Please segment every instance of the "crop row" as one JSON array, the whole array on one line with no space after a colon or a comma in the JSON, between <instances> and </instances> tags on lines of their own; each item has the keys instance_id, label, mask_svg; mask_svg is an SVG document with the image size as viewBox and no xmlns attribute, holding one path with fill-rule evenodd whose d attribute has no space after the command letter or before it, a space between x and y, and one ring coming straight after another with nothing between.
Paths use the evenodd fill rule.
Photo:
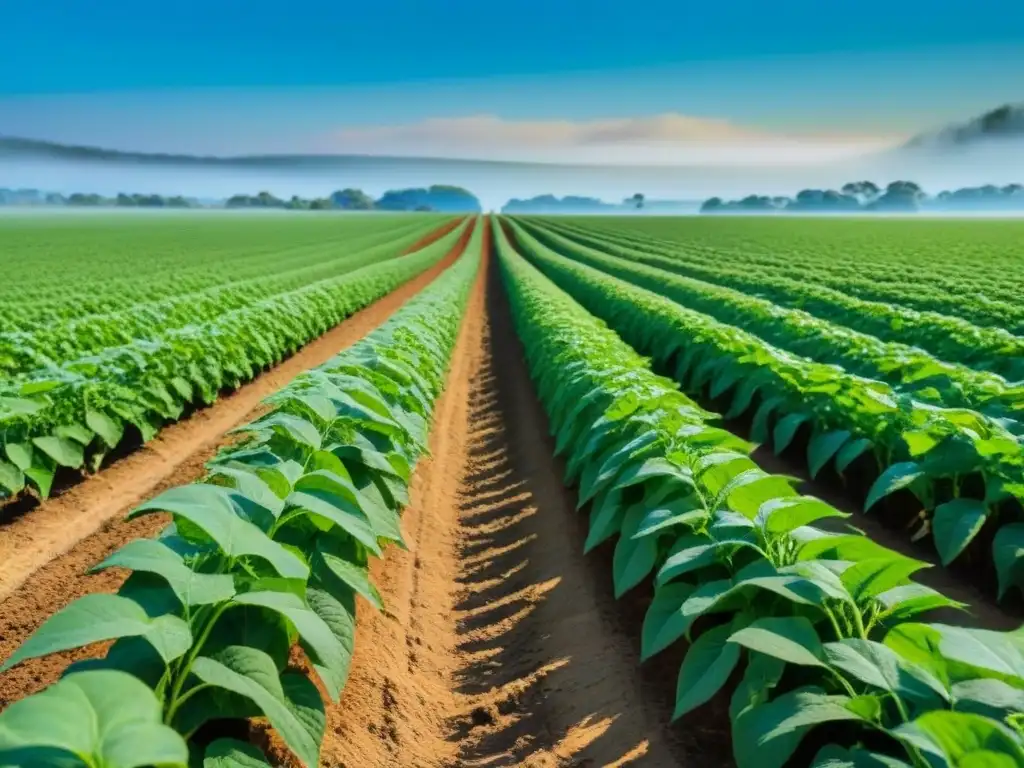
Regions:
<instances>
[{"instance_id":1,"label":"crop row","mask_svg":"<svg viewBox=\"0 0 1024 768\"><path fill-rule=\"evenodd\" d=\"M940 221L808 219L731 219L727 221L702 219L633 220L627 229L653 234L670 241L689 258L709 258L725 263L744 264L755 274L790 278L828 287L859 298L960 317L982 327L1004 328L1024 335L1024 313L1014 289L1024 274L1016 245L1023 231L1019 221ZM616 227L617 234L627 227Z\"/></svg>"},{"instance_id":2,"label":"crop row","mask_svg":"<svg viewBox=\"0 0 1024 768\"><path fill-rule=\"evenodd\" d=\"M443 218L374 216L330 217L301 223L290 217L189 216L185 218L104 216L87 217L13 219L2 222L5 251L18 257L5 265L4 283L0 287L0 326L5 330L33 331L59 321L127 311L131 308L233 284L243 283L323 262L326 254L347 253L418 230L424 232L443 223Z\"/></svg>"},{"instance_id":3,"label":"crop row","mask_svg":"<svg viewBox=\"0 0 1024 768\"><path fill-rule=\"evenodd\" d=\"M583 306L604 320L641 354L650 355L661 369L672 373L689 391L725 401L728 419L752 413L751 439L761 444L771 438L778 454L794 444L801 431L808 436L806 457L812 477L830 464L842 475L856 464L874 480L865 500L866 510L901 488L913 492L927 514L911 521L921 534L930 532L944 564L969 550L985 570L995 567L1000 597L1013 586L1024 586L1024 452L1015 437L990 419L968 410L939 409L921 404L879 382L850 375L836 367L810 361L771 346L758 337L599 270L553 252L512 221L511 225L523 254ZM979 536L983 528L994 532L990 552L980 548L990 540ZM630 274L621 259L608 267L619 274ZM902 513L897 505L888 505L883 513L894 517Z\"/></svg>"},{"instance_id":4,"label":"crop row","mask_svg":"<svg viewBox=\"0 0 1024 768\"><path fill-rule=\"evenodd\" d=\"M28 483L45 498L59 468L95 468L124 438L126 426L133 426L148 441L163 423L178 419L189 403L214 401L222 387L235 387L320 335L351 314L433 266L470 233L468 223L414 254L372 263L348 273L224 313L210 321L168 331L157 339L111 347L98 354L43 372L38 379L12 383L0 390L0 496L18 494Z\"/></svg>"},{"instance_id":5,"label":"crop row","mask_svg":"<svg viewBox=\"0 0 1024 768\"><path fill-rule=\"evenodd\" d=\"M104 658L73 663L58 683L0 712L0 764L41 766L79 764L94 768L133 768L140 766L247 768L271 765L251 744L220 737L205 746L192 738L210 722L264 716L303 766L317 767L326 720L321 689L335 702L347 680L354 639L357 595L379 608L382 602L369 577L369 561L390 544L404 546L398 516L408 501L408 484L417 460L424 453L434 401L441 392L470 289L480 266L482 232L476 227L467 250L453 266L375 332L319 368L302 375L267 401L269 412L239 430L248 438L215 457L204 482L173 488L135 510L133 516L163 511L172 514L172 522L158 538L133 540L95 568L128 568L132 573L117 594L90 594L68 605L45 622L0 669L34 658L103 641L115 641ZM289 653L297 641L308 658L311 678L288 665Z\"/></svg>"},{"instance_id":6,"label":"crop row","mask_svg":"<svg viewBox=\"0 0 1024 768\"><path fill-rule=\"evenodd\" d=\"M949 408L968 408L1005 421L1007 427L1024 434L1024 386L1010 384L1000 375L944 362L916 347L888 342L817 317L800 309L791 309L731 288L677 274L672 268L676 261L598 241L592 248L545 227L527 224L535 236L556 250L586 263L599 262L601 268L727 323L743 328L778 347L818 362L842 366L849 373L882 381L922 402ZM1024 358L1000 356L1000 360L1015 364L1024 375ZM1020 339L1019 347L1024 352L1024 339Z\"/></svg>"},{"instance_id":7,"label":"crop row","mask_svg":"<svg viewBox=\"0 0 1024 768\"><path fill-rule=\"evenodd\" d=\"M1024 339L999 327L982 327L960 318L929 311L921 311L891 303L867 300L815 283L811 274L800 279L778 276L759 270L756 265L725 258L724 254L712 252L698 255L683 250L681 244L629 236L624 233L588 230L545 219L544 226L590 246L678 274L756 295L782 305L801 309L817 317L887 341L913 345L930 353L940 360L998 374L1013 382L1024 380Z\"/></svg>"},{"instance_id":8,"label":"crop row","mask_svg":"<svg viewBox=\"0 0 1024 768\"><path fill-rule=\"evenodd\" d=\"M157 301L136 303L121 311L95 314L64 320L54 319L30 331L12 330L0 333L0 376L20 381L43 378L50 372L58 373L61 365L98 354L109 348L128 345L140 341L157 341L169 331L214 321L222 315L258 302L313 286L317 283L399 255L416 244L428 230L418 229L404 235L386 232L371 237L371 242L354 241L340 254L329 255L323 250L313 262L304 260L303 266L295 270L264 271L259 277L180 294Z\"/></svg>"},{"instance_id":9,"label":"crop row","mask_svg":"<svg viewBox=\"0 0 1024 768\"><path fill-rule=\"evenodd\" d=\"M688 644L678 677L675 717L681 717L723 693L734 680L729 708L734 756L739 768L780 768L802 748L816 767L1019 765L1024 761L1024 735L1019 710L1024 698L1024 636L914 622L920 614L952 602L909 578L924 564L886 550L858 533L828 534L812 524L844 514L817 499L797 494L787 479L765 473L748 456L749 445L710 422L715 418L682 394L670 380L655 375L636 352L513 251L500 233L498 251L517 327L540 399L550 418L557 453L566 456L566 483L578 486L580 506L589 505L588 550L613 540L613 581L617 597L653 581L654 595L643 625L642 654L645 659L685 640ZM641 324L647 320L643 307L630 310ZM827 737L810 732L828 723Z\"/></svg>"}]
</instances>

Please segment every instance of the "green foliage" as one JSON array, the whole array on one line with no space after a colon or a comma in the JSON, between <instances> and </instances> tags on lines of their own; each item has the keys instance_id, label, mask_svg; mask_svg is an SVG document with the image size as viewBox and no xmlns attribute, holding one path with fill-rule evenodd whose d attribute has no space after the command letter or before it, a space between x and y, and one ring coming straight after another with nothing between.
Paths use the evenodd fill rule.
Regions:
<instances>
[{"instance_id":1,"label":"green foliage","mask_svg":"<svg viewBox=\"0 0 1024 768\"><path fill-rule=\"evenodd\" d=\"M812 526L816 520L841 515L822 501L800 495L786 480L764 473L747 455L752 446L714 424L715 418L678 391L676 383L654 374L644 359L522 257L499 232L498 253L515 321L538 394L550 420L558 454L566 459L566 483L577 484L590 509L591 531L616 542L612 579L618 595L637 588L651 575L655 591L643 626L642 655L646 659L677 643L688 642L678 680L676 717L700 707L723 690L737 669L743 672L730 706L735 758L739 768L784 765L810 731L823 723L842 724L836 733L850 742L829 746L821 760L847 760L843 765L914 766L918 768L960 765L965 754L980 749L988 759L1015 765L1024 741L1014 727L1013 694L985 686L997 682L1009 691L1024 691L1024 645L1021 634L988 632L909 622L931 608L954 603L910 579L923 564L885 549L857 533L831 534ZM963 716L953 709L967 685L984 704L972 702L971 736L965 740L945 737L946 720ZM603 282L609 317L651 322L644 303L614 304L617 283ZM888 735L886 753L867 753L856 742L874 732ZM588 273L567 267L558 281L568 286L589 286ZM668 524L645 527L642 521L652 515ZM619 564L621 546L629 555Z\"/></svg>"},{"instance_id":2,"label":"green foliage","mask_svg":"<svg viewBox=\"0 0 1024 768\"><path fill-rule=\"evenodd\" d=\"M751 331L778 324L780 334L796 313L727 289L715 289L635 261L608 255L532 222L524 226L511 221L524 254L556 283L605 321L636 349L670 370L688 391L732 398L731 416L753 411L751 438L760 443L772 438L776 452L784 450L804 422L812 427L808 459L813 474L831 462L842 473L856 456L872 453L881 474L868 493L865 508L869 510L887 496L903 489L914 494L927 514L918 533L931 534L945 563L960 555L989 520L998 526L1018 524L1023 518L1020 501L1024 499L1024 448L1020 440L1021 422L968 409L935 406L879 380L868 379L769 344ZM994 376L1006 398L996 410L1024 405L1019 392ZM808 315L791 329L797 335L802 327L819 327L824 323ZM1019 568L1001 565L1002 572L1023 587ZM896 370L906 361L906 355L894 355L887 365ZM967 513L971 519L951 525L951 513ZM964 491L965 480L974 476L982 480ZM970 387L962 381L952 388L963 395ZM871 345L858 342L854 347L870 355ZM995 561L1004 563L1009 550L1003 549ZM819 346L832 344L822 336Z\"/></svg>"},{"instance_id":3,"label":"green foliage","mask_svg":"<svg viewBox=\"0 0 1024 768\"><path fill-rule=\"evenodd\" d=\"M45 498L58 467L95 469L107 453L120 443L128 426L135 426L147 441L166 422L176 420L190 403L211 403L223 389L236 387L320 335L350 315L436 263L452 248L463 231L460 227L411 255L401 255L438 224L432 219L393 229L387 218L353 241L340 257L324 259L322 255L290 272L269 272L267 262L252 271L245 268L236 280L202 289L202 281L184 276L169 277L166 285L158 283L152 290L183 291L150 303L129 304L114 313L91 313L91 302L65 304L65 319L21 321L25 330L0 336L0 370L7 378L0 386L0 445L10 464L0 460L0 496L18 494L28 483ZM318 246L311 255L323 254Z\"/></svg>"},{"instance_id":4,"label":"green foliage","mask_svg":"<svg viewBox=\"0 0 1024 768\"><path fill-rule=\"evenodd\" d=\"M327 720L316 683L287 665L290 646L300 644L322 689L336 702L346 682L353 649L356 597L362 596L379 609L382 601L369 579L369 561L389 542L402 542L399 521L413 467L425 451L433 405L442 388L469 292L480 265L480 227L457 263L367 337L318 368L303 374L267 401L269 413L240 429L245 438L213 458L206 481L168 490L131 513L167 512L173 520L155 540L131 541L96 568L130 568L131 574L117 594L92 594L76 600L47 620L4 665L5 670L29 658L114 639L106 658L73 663L59 683L0 712L0 764L126 768L149 765L259 766L268 764L252 746L221 740L203 749L191 742L199 726L213 718L265 717L302 766L316 767Z\"/></svg>"}]
</instances>

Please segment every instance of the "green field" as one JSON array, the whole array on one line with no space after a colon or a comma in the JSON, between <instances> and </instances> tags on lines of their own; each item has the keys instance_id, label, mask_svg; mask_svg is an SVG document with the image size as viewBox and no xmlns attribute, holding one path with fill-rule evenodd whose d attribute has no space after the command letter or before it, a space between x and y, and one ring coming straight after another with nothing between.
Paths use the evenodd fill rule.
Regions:
<instances>
[{"instance_id":1,"label":"green field","mask_svg":"<svg viewBox=\"0 0 1024 768\"><path fill-rule=\"evenodd\" d=\"M25 583L43 585L30 602L8 605L0 578L0 765L106 768L414 764L422 742L400 743L409 713L459 760L424 765L624 764L648 750L653 763L764 768L1010 768L1024 765L1024 315L1017 294L1024 277L1023 226L1001 221L688 218L175 215L0 219L0 253L9 278L0 288L0 488L10 509L48 497L57 473L107 471L111 452L214 401L341 323L360 339L281 387L252 411L174 486L130 502L133 516L166 513L150 535L94 523L86 559L95 570L130 576L82 585L54 566L65 554L35 539L31 520L77 513L45 501L0 526L0 552L44 552ZM368 306L379 322L372 331L347 317ZM550 750L523 736L522 723L550 740Z\"/></svg>"}]
</instances>

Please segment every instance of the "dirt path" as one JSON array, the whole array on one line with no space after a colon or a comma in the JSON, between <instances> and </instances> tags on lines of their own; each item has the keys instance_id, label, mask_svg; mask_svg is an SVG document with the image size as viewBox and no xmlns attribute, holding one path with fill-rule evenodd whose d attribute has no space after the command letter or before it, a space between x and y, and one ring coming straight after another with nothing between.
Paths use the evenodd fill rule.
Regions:
<instances>
[{"instance_id":1,"label":"dirt path","mask_svg":"<svg viewBox=\"0 0 1024 768\"><path fill-rule=\"evenodd\" d=\"M6 658L52 613L85 593L117 590L125 575L115 571L87 576L84 571L130 540L156 534L166 522L161 516L145 517L129 523L123 520L130 509L170 487L194 481L203 475L204 465L227 440L225 432L249 419L265 397L281 388L302 372L321 364L375 329L461 255L471 232L469 228L454 249L439 264L351 317L288 359L206 409L164 429L151 443L0 529L0 659ZM0 706L37 690L53 681L70 661L90 655L86 650L34 660L0 675Z\"/></svg>"},{"instance_id":2,"label":"dirt path","mask_svg":"<svg viewBox=\"0 0 1024 768\"><path fill-rule=\"evenodd\" d=\"M457 348L447 389L437 407L431 440L431 458L420 463L415 474L411 504L402 518L411 551L390 550L373 572L388 611L381 615L360 604L353 670L340 704L331 708L321 764L333 768L507 766L556 767L720 765L705 752L700 760L684 760L691 747L668 725L675 675L653 680L638 667L639 617L626 617L612 598L608 563L582 556L585 522L561 482L561 468L553 459L545 417L534 396L494 265L486 283L478 286Z\"/></svg>"}]
</instances>

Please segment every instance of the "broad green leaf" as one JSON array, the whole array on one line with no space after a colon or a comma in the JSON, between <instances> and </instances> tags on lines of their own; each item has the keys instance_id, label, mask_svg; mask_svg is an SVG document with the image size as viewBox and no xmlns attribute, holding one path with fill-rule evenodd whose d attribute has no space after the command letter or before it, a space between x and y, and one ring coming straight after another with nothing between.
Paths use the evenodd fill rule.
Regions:
<instances>
[{"instance_id":1,"label":"broad green leaf","mask_svg":"<svg viewBox=\"0 0 1024 768\"><path fill-rule=\"evenodd\" d=\"M25 477L23 472L16 466L0 460L0 490L5 490L8 494L13 495L18 493L25 487Z\"/></svg>"},{"instance_id":2,"label":"broad green leaf","mask_svg":"<svg viewBox=\"0 0 1024 768\"><path fill-rule=\"evenodd\" d=\"M341 691L340 683L347 675L349 654L324 620L299 597L289 592L260 591L242 594L235 597L234 602L245 605L259 606L276 612L288 619L296 629L304 647L310 655L332 699L336 701Z\"/></svg>"},{"instance_id":3,"label":"broad green leaf","mask_svg":"<svg viewBox=\"0 0 1024 768\"><path fill-rule=\"evenodd\" d=\"M717 544L704 536L683 536L671 549L667 558L658 572L656 582L659 586L689 572L714 564L717 560Z\"/></svg>"},{"instance_id":4,"label":"broad green leaf","mask_svg":"<svg viewBox=\"0 0 1024 768\"><path fill-rule=\"evenodd\" d=\"M622 491L612 490L602 494L592 506L589 516L589 525L588 534L584 544L584 555L620 532L627 511L622 499Z\"/></svg>"},{"instance_id":5,"label":"broad green leaf","mask_svg":"<svg viewBox=\"0 0 1024 768\"><path fill-rule=\"evenodd\" d=\"M277 668L270 656L255 648L233 646L224 649L214 657L200 656L194 662L192 672L203 683L230 691L251 700L266 717L285 743L307 768L314 768L319 765L319 751L326 723L323 705L314 687L310 696L311 683L301 675L289 673L279 676Z\"/></svg>"},{"instance_id":6,"label":"broad green leaf","mask_svg":"<svg viewBox=\"0 0 1024 768\"><path fill-rule=\"evenodd\" d=\"M901 462L888 467L877 479L869 490L864 506L864 510L868 511L880 500L898 490L905 488L919 478L925 475L924 470L916 462Z\"/></svg>"},{"instance_id":7,"label":"broad green leaf","mask_svg":"<svg viewBox=\"0 0 1024 768\"><path fill-rule=\"evenodd\" d=\"M1024 764L1024 744L1010 729L995 721L975 714L945 711L933 711L925 713L910 723L897 727L892 733L900 740L913 745L926 754L946 764L974 768L1014 768Z\"/></svg>"},{"instance_id":8,"label":"broad green leaf","mask_svg":"<svg viewBox=\"0 0 1024 768\"><path fill-rule=\"evenodd\" d=\"M772 691L779 683L783 675L786 664L780 659L751 651L747 655L749 660L742 679L731 697L729 711L730 719L735 723L743 713L758 705L768 701Z\"/></svg>"},{"instance_id":9,"label":"broad green leaf","mask_svg":"<svg viewBox=\"0 0 1024 768\"><path fill-rule=\"evenodd\" d=\"M90 429L97 433L110 448L116 448L122 440L124 432L123 424L102 411L88 410L85 419Z\"/></svg>"},{"instance_id":10,"label":"broad green leaf","mask_svg":"<svg viewBox=\"0 0 1024 768\"><path fill-rule=\"evenodd\" d=\"M130 514L130 518L157 511L165 511L186 520L206 533L228 557L255 556L264 559L283 577L305 579L308 575L308 568L297 556L272 539L255 525L239 516L238 509L233 501L233 491L209 484L191 484L170 489L137 508Z\"/></svg>"},{"instance_id":11,"label":"broad green leaf","mask_svg":"<svg viewBox=\"0 0 1024 768\"><path fill-rule=\"evenodd\" d=\"M269 768L270 764L259 750L253 745L235 740L222 738L210 743L206 748L202 768Z\"/></svg>"},{"instance_id":12,"label":"broad green leaf","mask_svg":"<svg viewBox=\"0 0 1024 768\"><path fill-rule=\"evenodd\" d=\"M1024 633L1019 629L1014 632L1002 632L953 626L941 624L926 625L938 633L941 638L939 648L943 657L997 675L1019 687L1024 688Z\"/></svg>"},{"instance_id":13,"label":"broad green leaf","mask_svg":"<svg viewBox=\"0 0 1024 768\"><path fill-rule=\"evenodd\" d=\"M848 443L837 452L835 462L836 470L841 473L843 472L858 458L873 447L872 442L866 438L859 438Z\"/></svg>"},{"instance_id":14,"label":"broad green leaf","mask_svg":"<svg viewBox=\"0 0 1024 768\"><path fill-rule=\"evenodd\" d=\"M881 594L906 582L913 573L929 565L923 562L894 554L888 557L875 557L860 561L844 571L841 577L843 584L858 603Z\"/></svg>"},{"instance_id":15,"label":"broad green leaf","mask_svg":"<svg viewBox=\"0 0 1024 768\"><path fill-rule=\"evenodd\" d=\"M732 625L723 625L709 630L700 635L688 650L681 666L677 685L676 700L673 719L677 719L711 699L727 681L740 658L740 647L736 644L727 642L732 631Z\"/></svg>"},{"instance_id":16,"label":"broad green leaf","mask_svg":"<svg viewBox=\"0 0 1024 768\"><path fill-rule=\"evenodd\" d=\"M375 554L380 555L382 551L368 517L359 505L359 494L351 482L331 472L321 470L304 475L296 481L293 492L286 501L288 506L302 508L321 516L333 522Z\"/></svg>"},{"instance_id":17,"label":"broad green leaf","mask_svg":"<svg viewBox=\"0 0 1024 768\"><path fill-rule=\"evenodd\" d=\"M187 566L182 556L158 540L139 539L128 543L89 571L95 572L112 567L120 567L142 572L154 573L164 578L184 606L196 606L224 602L236 594L232 575L197 573Z\"/></svg>"},{"instance_id":18,"label":"broad green leaf","mask_svg":"<svg viewBox=\"0 0 1024 768\"><path fill-rule=\"evenodd\" d=\"M821 642L813 625L804 617L795 616L791 617L771 617L759 619L728 637L728 642L743 646L751 650L780 659L788 663L810 666L825 666L822 660L824 653Z\"/></svg>"},{"instance_id":19,"label":"broad green leaf","mask_svg":"<svg viewBox=\"0 0 1024 768\"><path fill-rule=\"evenodd\" d=\"M955 559L973 539L985 524L989 511L984 502L965 498L958 498L940 505L935 509L932 524L934 540L943 565L947 565Z\"/></svg>"},{"instance_id":20,"label":"broad green leaf","mask_svg":"<svg viewBox=\"0 0 1024 768\"><path fill-rule=\"evenodd\" d=\"M807 459L811 478L815 478L817 475L851 438L851 432L844 430L838 430L816 435L809 441Z\"/></svg>"},{"instance_id":21,"label":"broad green leaf","mask_svg":"<svg viewBox=\"0 0 1024 768\"><path fill-rule=\"evenodd\" d=\"M267 416L249 424L236 428L231 432L253 432L274 431L286 436L290 439L313 450L321 449L321 435L315 426L305 419L291 414L275 411Z\"/></svg>"},{"instance_id":22,"label":"broad green leaf","mask_svg":"<svg viewBox=\"0 0 1024 768\"><path fill-rule=\"evenodd\" d=\"M838 745L830 744L820 750L812 764L812 768L914 768L909 763L886 754L868 751L858 747L847 749Z\"/></svg>"},{"instance_id":23,"label":"broad green leaf","mask_svg":"<svg viewBox=\"0 0 1024 768\"><path fill-rule=\"evenodd\" d=\"M315 571L319 571L323 568L328 570L356 593L368 600L377 610L383 610L383 602L380 594L370 580L368 569L345 558L329 541L318 541L316 554L313 559L313 566Z\"/></svg>"},{"instance_id":24,"label":"broad green leaf","mask_svg":"<svg viewBox=\"0 0 1024 768\"><path fill-rule=\"evenodd\" d=\"M84 462L84 451L82 446L76 442L65 437L53 436L45 436L32 439L33 444L60 466L76 469L82 466Z\"/></svg>"},{"instance_id":25,"label":"broad green leaf","mask_svg":"<svg viewBox=\"0 0 1024 768\"><path fill-rule=\"evenodd\" d=\"M850 514L842 512L825 502L810 496L797 496L772 499L763 503L758 510L757 518L771 534L783 534L788 533L802 526L808 525L820 519L834 517L847 518Z\"/></svg>"},{"instance_id":26,"label":"broad green leaf","mask_svg":"<svg viewBox=\"0 0 1024 768\"><path fill-rule=\"evenodd\" d=\"M887 608L887 618L897 621L902 621L924 612L942 608L954 608L959 609L966 608L965 604L951 600L935 590L920 584L912 583L887 590L876 597Z\"/></svg>"},{"instance_id":27,"label":"broad green leaf","mask_svg":"<svg viewBox=\"0 0 1024 768\"><path fill-rule=\"evenodd\" d=\"M646 660L666 648L673 642L684 634L688 625L681 612L682 606L694 591L694 586L684 583L669 583L656 589L653 599L645 615L642 627L641 661Z\"/></svg>"},{"instance_id":28,"label":"broad green leaf","mask_svg":"<svg viewBox=\"0 0 1024 768\"><path fill-rule=\"evenodd\" d=\"M613 580L615 597L619 598L642 581L654 568L658 553L657 538L647 537L637 539L631 538L637 527L633 525L630 533L622 535L616 543L613 559ZM638 514L644 514L642 508Z\"/></svg>"},{"instance_id":29,"label":"broad green leaf","mask_svg":"<svg viewBox=\"0 0 1024 768\"><path fill-rule=\"evenodd\" d=\"M809 420L810 416L805 413L796 412L788 414L778 421L774 429L774 451L777 455L782 453L791 443L797 433L800 426Z\"/></svg>"},{"instance_id":30,"label":"broad green leaf","mask_svg":"<svg viewBox=\"0 0 1024 768\"><path fill-rule=\"evenodd\" d=\"M890 648L880 643L856 638L847 638L840 641L827 643L824 647L824 656L829 666L838 668L848 675L875 688L898 695L904 699L909 698L935 706L948 699L948 693L943 684L926 671L912 665Z\"/></svg>"},{"instance_id":31,"label":"broad green leaf","mask_svg":"<svg viewBox=\"0 0 1024 768\"><path fill-rule=\"evenodd\" d=\"M184 654L191 647L192 638L187 623L171 615L151 619L135 601L115 594L96 593L83 596L51 616L40 627L0 668L2 672L28 659L85 646L98 642L125 637L141 636L148 640L168 663Z\"/></svg>"},{"instance_id":32,"label":"broad green leaf","mask_svg":"<svg viewBox=\"0 0 1024 768\"><path fill-rule=\"evenodd\" d=\"M960 682L953 685L951 695L954 710L968 712L1003 721L1010 714L1024 712L1024 690L997 679L979 679Z\"/></svg>"},{"instance_id":33,"label":"broad green leaf","mask_svg":"<svg viewBox=\"0 0 1024 768\"><path fill-rule=\"evenodd\" d=\"M1001 527L997 532L993 544L993 550L994 560L998 577L998 593L1000 600L1012 586L1020 586L1024 581L1024 523L1012 523Z\"/></svg>"},{"instance_id":34,"label":"broad green leaf","mask_svg":"<svg viewBox=\"0 0 1024 768\"><path fill-rule=\"evenodd\" d=\"M738 768L782 768L793 754L804 736L813 726L827 722L861 720L862 716L845 706L852 701L849 697L827 695L814 688L805 688L786 693L769 702L746 711L733 725L734 754Z\"/></svg>"},{"instance_id":35,"label":"broad green leaf","mask_svg":"<svg viewBox=\"0 0 1024 768\"><path fill-rule=\"evenodd\" d=\"M30 442L23 442L21 443L8 443L4 446L6 454L13 464L23 471L27 471L33 464L33 455L34 451Z\"/></svg>"},{"instance_id":36,"label":"broad green leaf","mask_svg":"<svg viewBox=\"0 0 1024 768\"><path fill-rule=\"evenodd\" d=\"M163 723L161 703L147 686L130 674L113 670L94 670L68 675L41 692L9 704L0 715L0 764L29 766L38 763L34 757L45 750L54 750L109 768L143 768L154 764L171 768L185 768L188 761L188 749L183 738Z\"/></svg>"},{"instance_id":37,"label":"broad green leaf","mask_svg":"<svg viewBox=\"0 0 1024 768\"><path fill-rule=\"evenodd\" d=\"M325 622L340 645L342 650L340 655L330 659L328 665L314 663L314 667L322 678L330 675L332 686L339 691L343 690L349 675L354 648L355 628L355 607L350 598L344 595L336 595L332 591L314 586L309 586L306 593L306 600L311 609Z\"/></svg>"}]
</instances>

